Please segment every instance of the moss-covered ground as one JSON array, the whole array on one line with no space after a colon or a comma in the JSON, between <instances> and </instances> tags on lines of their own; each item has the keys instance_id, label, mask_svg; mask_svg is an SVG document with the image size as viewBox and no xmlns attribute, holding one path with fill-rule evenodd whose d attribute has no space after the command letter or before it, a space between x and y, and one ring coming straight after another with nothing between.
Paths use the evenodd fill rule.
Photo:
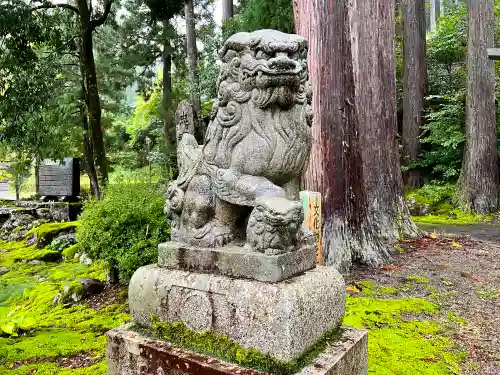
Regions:
<instances>
[{"instance_id":1,"label":"moss-covered ground","mask_svg":"<svg viewBox=\"0 0 500 375\"><path fill-rule=\"evenodd\" d=\"M38 374L38 375L71 374L102 375L107 373L104 358L106 341L104 333L108 330L128 321L125 299L97 310L92 308L85 303L69 306L53 303L54 298L63 287L85 277L89 277L104 280L106 275L104 263L97 262L90 266L82 265L76 260L65 260L59 263L49 262L35 262L44 251L21 243L0 243L0 267L8 268L8 272L0 276L0 374L7 375Z\"/></svg>"},{"instance_id":2,"label":"moss-covered ground","mask_svg":"<svg viewBox=\"0 0 500 375\"><path fill-rule=\"evenodd\" d=\"M424 298L404 297L411 288L411 282L421 282L421 279L414 279L401 285L401 288L380 286L371 281L362 281L357 283L358 287L350 285L348 289L352 295L347 298L347 306L344 324L369 330L369 374L388 375L399 375L430 374L450 375L460 373L461 365L465 357L465 353L457 347L451 337L452 332L450 328L454 323L450 318L443 318L440 314L440 308L434 303Z\"/></svg>"},{"instance_id":3,"label":"moss-covered ground","mask_svg":"<svg viewBox=\"0 0 500 375\"><path fill-rule=\"evenodd\" d=\"M11 375L37 374L42 375L106 375L105 357L106 331L128 321L125 296L113 303L103 303L99 309L86 302L71 306L53 305L53 299L64 286L84 277L105 279L105 265L97 262L88 267L69 257L59 263L31 261L42 250L20 243L0 243L0 267L8 267L8 272L0 276L0 325L5 329L0 341L0 374ZM433 272L422 272L425 268L408 244L403 244L399 256L400 264L378 270L368 269L366 273L354 271L349 279L346 314L343 324L367 329L369 333L369 374L386 375L449 375L462 373L468 352L462 341L455 339L471 324L467 318L447 307L446 301L453 300L456 306L458 285L463 278L466 283L472 280L451 272L452 266L440 266ZM472 294L486 304L495 303L500 297L494 285L472 286ZM442 257L470 254L468 246L453 246L454 241L449 243ZM438 267L437 261L433 260L430 265ZM441 244L441 239L428 239Z\"/></svg>"}]
</instances>

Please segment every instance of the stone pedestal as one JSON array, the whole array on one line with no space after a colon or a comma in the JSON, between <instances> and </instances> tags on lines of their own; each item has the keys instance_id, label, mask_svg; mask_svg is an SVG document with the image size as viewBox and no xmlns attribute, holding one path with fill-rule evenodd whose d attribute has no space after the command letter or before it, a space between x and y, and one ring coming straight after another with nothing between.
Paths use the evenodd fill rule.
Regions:
<instances>
[{"instance_id":1,"label":"stone pedestal","mask_svg":"<svg viewBox=\"0 0 500 375\"><path fill-rule=\"evenodd\" d=\"M345 310L345 286L343 278L333 267L314 266L314 248L303 253L299 251L275 256L245 252L242 248L231 246L215 249L205 249L173 243L159 245L159 264L141 267L134 273L129 286L129 301L131 314L136 325L153 333L153 316L163 323L182 322L192 331L209 331L224 335L245 348L254 348L284 362L289 362L298 358L316 344L324 335L340 326ZM129 325L112 331L108 335L108 375L131 375L150 374L183 373L190 374L193 369L214 374L258 374L258 371L244 369L176 348L164 341L151 338ZM329 344L312 365L299 372L305 375L334 374L367 375L367 341L365 332L347 329L340 340Z\"/></svg>"},{"instance_id":2,"label":"stone pedestal","mask_svg":"<svg viewBox=\"0 0 500 375\"><path fill-rule=\"evenodd\" d=\"M136 271L129 285L129 303L134 322L145 327L151 327L151 317L154 315L164 322L184 322L188 328L198 331L209 330L225 335L247 348L256 348L265 353L268 352L278 359L286 361L293 360L315 343L322 335L338 326L343 318L345 307L345 287L342 277L335 269L327 267L319 267L280 283L265 283L253 280L236 279L223 276L175 270L169 270L155 266L145 266Z\"/></svg>"},{"instance_id":3,"label":"stone pedestal","mask_svg":"<svg viewBox=\"0 0 500 375\"><path fill-rule=\"evenodd\" d=\"M215 358L174 347L167 342L158 340L134 329L133 325L129 324L108 333L107 353L108 375L163 375L167 374L184 375L206 374L211 375L268 375L263 372L234 365ZM367 332L360 330L344 327L344 330L339 340L330 344L312 360L310 364L295 374L297 375L367 375Z\"/></svg>"}]
</instances>

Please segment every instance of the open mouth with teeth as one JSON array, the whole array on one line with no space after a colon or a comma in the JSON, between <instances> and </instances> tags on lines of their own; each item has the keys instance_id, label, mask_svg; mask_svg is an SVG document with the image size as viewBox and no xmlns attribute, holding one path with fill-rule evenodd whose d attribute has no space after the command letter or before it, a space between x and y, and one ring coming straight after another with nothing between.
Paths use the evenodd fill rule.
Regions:
<instances>
[{"instance_id":1,"label":"open mouth with teeth","mask_svg":"<svg viewBox=\"0 0 500 375\"><path fill-rule=\"evenodd\" d=\"M271 69L263 65L259 65L251 70L247 69L243 69L242 76L243 81L255 81L255 85L258 87L283 86L296 86L300 84L302 67L298 67L292 70L285 70Z\"/></svg>"}]
</instances>

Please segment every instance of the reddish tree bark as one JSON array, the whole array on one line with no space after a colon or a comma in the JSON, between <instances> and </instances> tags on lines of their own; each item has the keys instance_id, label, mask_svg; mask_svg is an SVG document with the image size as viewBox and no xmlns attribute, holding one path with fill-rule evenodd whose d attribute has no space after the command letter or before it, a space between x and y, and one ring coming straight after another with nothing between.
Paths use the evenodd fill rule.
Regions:
<instances>
[{"instance_id":1,"label":"reddish tree bark","mask_svg":"<svg viewBox=\"0 0 500 375\"><path fill-rule=\"evenodd\" d=\"M402 184L396 142L395 69L394 44L394 4L388 6L388 1L378 0L374 10L370 0L356 0L352 9L357 11L349 13L348 0L294 0L294 10L297 33L309 39L309 62L310 80L313 91L313 145L310 162L303 180L304 187L309 190L319 191L323 196L324 217L323 246L327 263L345 271L353 260L376 266L389 258L387 240L394 241L399 234L398 228L408 227L407 232L416 231L402 200ZM365 105L359 113L357 103ZM379 25L375 17L383 17ZM356 88L355 81L364 82ZM387 38L382 41L370 38Z\"/></svg>"},{"instance_id":2,"label":"reddish tree bark","mask_svg":"<svg viewBox=\"0 0 500 375\"><path fill-rule=\"evenodd\" d=\"M348 0L295 0L294 5L296 32L309 39L309 58L310 80L313 91L313 144L310 162L303 181L306 189L320 192L323 197L324 226L323 231L323 249L327 264L332 265L343 271L349 268L354 259L373 265L379 264L383 258L377 250L383 250L381 244L373 234L367 222L367 198L364 190L362 158L360 150L359 127L355 104L355 93L348 11Z\"/></svg>"},{"instance_id":3,"label":"reddish tree bark","mask_svg":"<svg viewBox=\"0 0 500 375\"><path fill-rule=\"evenodd\" d=\"M414 237L420 233L412 220L403 196L403 186L398 149L397 130L397 108L395 40L395 0L351 0L350 14L352 47L356 93L356 105L359 121L364 188L368 204L367 214L369 223L376 237L386 244L394 244L401 236ZM382 251L381 258L385 258L386 254Z\"/></svg>"},{"instance_id":4,"label":"reddish tree bark","mask_svg":"<svg viewBox=\"0 0 500 375\"><path fill-rule=\"evenodd\" d=\"M425 9L425 0L403 0L403 5L404 61L403 96L403 130L402 134L403 146L403 162L407 167L417 160L421 150L419 139L424 118L425 97L427 92L426 40ZM416 188L420 187L420 170L413 168L404 174L406 185L412 188Z\"/></svg>"},{"instance_id":5,"label":"reddish tree bark","mask_svg":"<svg viewBox=\"0 0 500 375\"><path fill-rule=\"evenodd\" d=\"M493 0L475 0L469 2L469 17L468 66L467 115L466 135L467 139L466 150L459 183L459 197L462 207L467 210L472 210L481 214L497 211L499 204L499 172L498 165L495 111L495 73L493 61L488 59L487 48L494 48L495 17Z\"/></svg>"}]
</instances>

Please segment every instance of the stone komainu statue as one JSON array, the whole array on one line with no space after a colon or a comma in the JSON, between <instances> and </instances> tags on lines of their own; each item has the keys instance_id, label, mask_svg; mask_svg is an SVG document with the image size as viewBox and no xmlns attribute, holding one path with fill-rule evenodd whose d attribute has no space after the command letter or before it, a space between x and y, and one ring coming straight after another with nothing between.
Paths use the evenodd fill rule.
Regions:
<instances>
[{"instance_id":1,"label":"stone komainu statue","mask_svg":"<svg viewBox=\"0 0 500 375\"><path fill-rule=\"evenodd\" d=\"M218 96L212 120L208 127L203 145L198 145L193 135L178 128L178 151L179 177L167 187L166 215L172 222L172 240L199 247L219 247L234 241L245 242L245 249L274 255L296 250L305 246L314 246L314 235L302 226L303 212L299 197L299 181L308 161L311 145L310 125L312 121L311 92L308 82L307 57L307 40L301 37L272 30L260 30L252 33L238 33L228 39L219 53L222 64L218 81Z\"/></svg>"}]
</instances>

